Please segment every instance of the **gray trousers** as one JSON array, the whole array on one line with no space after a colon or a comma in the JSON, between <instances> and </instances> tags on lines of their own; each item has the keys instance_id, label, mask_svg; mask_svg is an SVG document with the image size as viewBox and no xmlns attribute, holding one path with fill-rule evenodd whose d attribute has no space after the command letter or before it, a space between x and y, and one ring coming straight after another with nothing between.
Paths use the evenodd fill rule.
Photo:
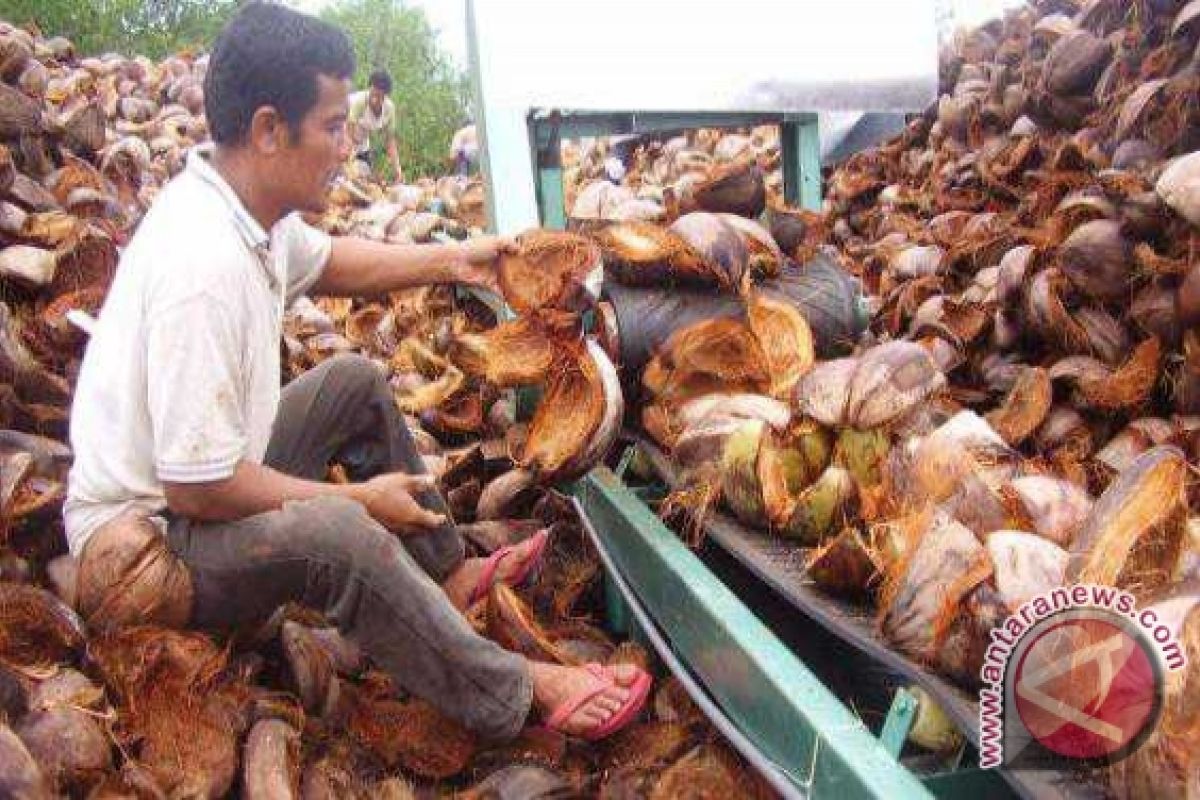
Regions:
<instances>
[{"instance_id":1,"label":"gray trousers","mask_svg":"<svg viewBox=\"0 0 1200 800\"><path fill-rule=\"evenodd\" d=\"M205 523L174 516L169 522L168 545L190 569L194 587L193 626L226 631L263 622L281 605L292 601L323 612L345 637L355 642L406 691L429 701L449 716L488 739L508 739L520 732L532 702L532 686L525 660L475 633L438 585L464 560L463 542L451 525L427 534L398 538L370 517L360 504L337 496L285 503L281 509L226 523ZM355 480L386 471L424 472L423 464L385 380L370 362L358 356L340 356L327 361L284 387L265 462L268 466L298 477L321 481L331 460L340 461ZM440 496L433 490L419 499L426 508L445 512Z\"/></svg>"}]
</instances>

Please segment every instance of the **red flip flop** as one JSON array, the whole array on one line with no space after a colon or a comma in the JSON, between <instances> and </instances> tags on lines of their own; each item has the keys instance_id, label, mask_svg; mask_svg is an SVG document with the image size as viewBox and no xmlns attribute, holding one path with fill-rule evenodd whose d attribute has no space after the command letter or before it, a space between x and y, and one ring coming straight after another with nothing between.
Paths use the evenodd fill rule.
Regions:
<instances>
[{"instance_id":1,"label":"red flip flop","mask_svg":"<svg viewBox=\"0 0 1200 800\"><path fill-rule=\"evenodd\" d=\"M639 668L637 677L627 688L630 694L624 705L605 722L588 732L577 736L590 741L600 740L620 730L637 718L649 697L652 681L651 675ZM561 727L576 711L602 692L617 684L612 668L595 663L583 665L597 680L593 686L581 691L557 707L544 724L549 729L562 732Z\"/></svg>"},{"instance_id":2,"label":"red flip flop","mask_svg":"<svg viewBox=\"0 0 1200 800\"><path fill-rule=\"evenodd\" d=\"M494 581L501 562L506 558L514 554L517 547L525 542L500 547L490 555L484 565L479 578L469 598L469 605L473 605L487 595ZM532 576L540 564L550 538L550 528L539 530L530 538L534 543L519 567L509 580L509 585L516 586L521 585Z\"/></svg>"}]
</instances>

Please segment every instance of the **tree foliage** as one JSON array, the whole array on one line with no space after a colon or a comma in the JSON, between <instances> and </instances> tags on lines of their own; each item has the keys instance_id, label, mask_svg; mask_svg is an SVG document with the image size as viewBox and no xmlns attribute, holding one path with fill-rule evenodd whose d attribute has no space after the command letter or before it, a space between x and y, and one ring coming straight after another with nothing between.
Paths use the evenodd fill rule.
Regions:
<instances>
[{"instance_id":1,"label":"tree foliage","mask_svg":"<svg viewBox=\"0 0 1200 800\"><path fill-rule=\"evenodd\" d=\"M397 0L340 0L322 12L322 17L344 29L352 39L358 61L357 89L365 88L370 71L381 68L389 71L393 80L392 100L396 103L398 118L398 148L407 179L443 173L450 140L456 128L463 123L466 93L466 80L438 46L434 32L421 9L407 7ZM385 160L382 151L374 153L376 168L386 173Z\"/></svg>"},{"instance_id":2,"label":"tree foliage","mask_svg":"<svg viewBox=\"0 0 1200 800\"><path fill-rule=\"evenodd\" d=\"M65 36L74 43L78 52L88 54L116 52L128 55L144 55L157 59L185 49L202 50L209 46L222 26L245 0L0 0L0 18L19 25L33 23L48 36Z\"/></svg>"}]
</instances>

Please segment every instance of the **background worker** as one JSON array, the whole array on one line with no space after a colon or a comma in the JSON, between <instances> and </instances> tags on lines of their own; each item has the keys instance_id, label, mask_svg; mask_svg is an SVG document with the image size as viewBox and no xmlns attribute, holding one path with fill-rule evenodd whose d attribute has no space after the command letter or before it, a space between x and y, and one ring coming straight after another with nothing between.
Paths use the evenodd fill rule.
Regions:
<instances>
[{"instance_id":1,"label":"background worker","mask_svg":"<svg viewBox=\"0 0 1200 800\"><path fill-rule=\"evenodd\" d=\"M395 182L403 182L403 173L398 153L396 108L391 98L392 82L390 74L382 70L376 70L370 75L368 89L352 94L349 99L349 109L347 125L351 138L355 144L356 157L370 169L373 147L382 139L389 162L393 169Z\"/></svg>"},{"instance_id":2,"label":"background worker","mask_svg":"<svg viewBox=\"0 0 1200 800\"><path fill-rule=\"evenodd\" d=\"M456 174L463 177L469 176L470 172L477 168L479 151L476 127L472 121L468 120L466 125L462 127L454 134L451 144L451 157Z\"/></svg>"}]
</instances>

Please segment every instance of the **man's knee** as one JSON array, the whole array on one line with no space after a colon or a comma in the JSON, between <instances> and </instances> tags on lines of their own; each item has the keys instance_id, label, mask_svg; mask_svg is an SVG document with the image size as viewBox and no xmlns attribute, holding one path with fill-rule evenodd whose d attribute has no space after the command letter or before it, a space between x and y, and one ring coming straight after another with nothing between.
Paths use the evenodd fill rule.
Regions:
<instances>
[{"instance_id":1,"label":"man's knee","mask_svg":"<svg viewBox=\"0 0 1200 800\"><path fill-rule=\"evenodd\" d=\"M387 380L380 368L372 360L357 354L343 353L332 357L318 367L326 371L326 379L348 389L369 392L382 390L387 392Z\"/></svg>"},{"instance_id":2,"label":"man's knee","mask_svg":"<svg viewBox=\"0 0 1200 800\"><path fill-rule=\"evenodd\" d=\"M321 560L359 568L378 564L391 558L402 547L397 538L371 517L362 504L342 496L324 496L290 503L285 506L297 533L305 538L304 547L312 556Z\"/></svg>"}]
</instances>

